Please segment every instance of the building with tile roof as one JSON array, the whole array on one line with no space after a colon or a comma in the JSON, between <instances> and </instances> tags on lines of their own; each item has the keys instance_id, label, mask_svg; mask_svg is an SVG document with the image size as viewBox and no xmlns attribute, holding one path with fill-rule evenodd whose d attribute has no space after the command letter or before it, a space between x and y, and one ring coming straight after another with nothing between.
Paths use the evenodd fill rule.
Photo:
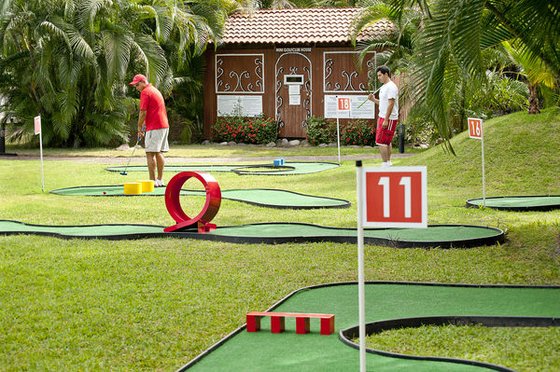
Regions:
<instances>
[{"instance_id":1,"label":"building with tile roof","mask_svg":"<svg viewBox=\"0 0 560 372\"><path fill-rule=\"evenodd\" d=\"M211 128L217 117L242 112L243 116L263 115L275 118L279 126L279 138L306 138L306 120L312 116L331 118L340 117L350 119L375 119L374 104L367 100L368 92L376 88L377 82L375 78L376 52L371 52L360 62L358 57L359 53L351 44L352 21L363 11L359 8L305 8L307 9L258 10L251 13L234 13L228 18L221 38L216 49L210 47L206 53L207 68L205 77L204 110L205 136L211 138ZM388 38L396 30L390 21L380 21L358 35L356 41L363 41ZM347 97L351 110L337 111L338 100Z\"/></svg>"}]
</instances>

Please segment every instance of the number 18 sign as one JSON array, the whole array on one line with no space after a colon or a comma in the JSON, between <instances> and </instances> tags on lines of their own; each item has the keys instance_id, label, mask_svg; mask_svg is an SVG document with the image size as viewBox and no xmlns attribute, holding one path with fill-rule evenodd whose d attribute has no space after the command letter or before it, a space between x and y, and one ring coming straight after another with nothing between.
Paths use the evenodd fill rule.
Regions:
<instances>
[{"instance_id":1,"label":"number 18 sign","mask_svg":"<svg viewBox=\"0 0 560 372\"><path fill-rule=\"evenodd\" d=\"M364 215L362 219L364 227L390 227L427 228L427 174L426 167L417 167L397 167L375 168L364 168L361 202L363 206L362 210Z\"/></svg>"}]
</instances>

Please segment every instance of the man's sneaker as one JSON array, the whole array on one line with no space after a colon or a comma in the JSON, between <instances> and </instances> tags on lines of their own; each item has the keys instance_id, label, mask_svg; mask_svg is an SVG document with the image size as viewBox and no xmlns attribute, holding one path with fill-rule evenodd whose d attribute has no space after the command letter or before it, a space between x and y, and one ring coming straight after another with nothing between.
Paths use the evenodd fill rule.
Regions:
<instances>
[{"instance_id":1,"label":"man's sneaker","mask_svg":"<svg viewBox=\"0 0 560 372\"><path fill-rule=\"evenodd\" d=\"M155 187L165 187L165 185L163 181L163 180L156 179L155 183Z\"/></svg>"}]
</instances>

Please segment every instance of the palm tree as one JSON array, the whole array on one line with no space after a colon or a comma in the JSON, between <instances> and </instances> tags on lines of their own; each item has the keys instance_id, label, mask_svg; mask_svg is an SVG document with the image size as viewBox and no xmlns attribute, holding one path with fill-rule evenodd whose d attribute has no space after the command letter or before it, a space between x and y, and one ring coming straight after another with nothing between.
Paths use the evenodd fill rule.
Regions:
<instances>
[{"instance_id":1,"label":"palm tree","mask_svg":"<svg viewBox=\"0 0 560 372\"><path fill-rule=\"evenodd\" d=\"M481 57L481 51L498 45L507 40L518 40L520 47L533 59L538 57L554 74L556 78L560 77L560 56L556 51L560 45L560 4L551 2L527 0L436 0L428 2L424 0L389 0L396 18L399 18L411 6L418 6L424 13L424 24L415 49L418 63L413 73L416 92L416 96L423 97L424 101L430 109L432 118L441 136L446 139L451 138L452 132L449 122L449 110L446 97L447 87L455 85L464 78L481 80L485 78L483 61Z\"/></svg>"},{"instance_id":2,"label":"palm tree","mask_svg":"<svg viewBox=\"0 0 560 372\"><path fill-rule=\"evenodd\" d=\"M530 53L520 45L518 41L504 42L503 44L510 57L517 65L521 66L521 70L520 74L526 79L529 92L528 102L529 100L528 114L535 114L540 113L538 93L542 86L553 90L556 86L556 79L551 69L546 66L543 61L539 58L532 57Z\"/></svg>"},{"instance_id":3,"label":"palm tree","mask_svg":"<svg viewBox=\"0 0 560 372\"><path fill-rule=\"evenodd\" d=\"M133 111L133 102L127 95L126 83L134 72L142 72L168 93L173 85L173 72L167 60L165 50L159 45L171 40L176 41L173 49L180 61L184 60L185 51L192 46L195 51L202 51L211 31L204 19L196 16L178 2L170 0L152 1L147 5L141 1L115 0L108 2L92 0L51 0L47 1L5 0L0 8L0 93L6 98L7 120L14 118L22 123L18 134L21 139L29 134L33 115L42 114L44 126L43 136L46 143L61 146L74 146L106 144L117 138L124 139L129 135L126 124L129 113Z\"/></svg>"}]
</instances>

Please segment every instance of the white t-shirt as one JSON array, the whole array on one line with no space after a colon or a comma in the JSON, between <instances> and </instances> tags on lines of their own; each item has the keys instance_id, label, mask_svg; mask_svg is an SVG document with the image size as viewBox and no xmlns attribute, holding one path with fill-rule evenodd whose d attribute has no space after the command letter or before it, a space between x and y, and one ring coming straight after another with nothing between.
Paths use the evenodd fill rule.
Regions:
<instances>
[{"instance_id":1,"label":"white t-shirt","mask_svg":"<svg viewBox=\"0 0 560 372\"><path fill-rule=\"evenodd\" d=\"M389 99L394 99L395 101L392 111L390 115L389 120L397 120L399 111L398 100L398 88L393 81L389 81L380 88L379 97L379 117L385 118L387 109L389 104Z\"/></svg>"}]
</instances>

